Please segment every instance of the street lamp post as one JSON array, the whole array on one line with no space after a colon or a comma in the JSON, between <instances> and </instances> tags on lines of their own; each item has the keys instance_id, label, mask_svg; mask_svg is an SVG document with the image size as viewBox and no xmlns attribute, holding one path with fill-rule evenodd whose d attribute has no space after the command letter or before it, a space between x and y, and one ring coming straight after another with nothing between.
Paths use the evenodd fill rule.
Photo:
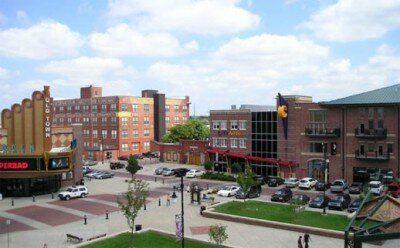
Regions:
<instances>
[{"instance_id":1,"label":"street lamp post","mask_svg":"<svg viewBox=\"0 0 400 248\"><path fill-rule=\"evenodd\" d=\"M326 193L326 191L328 180L328 166L329 160L327 158L327 148L325 143L322 143L323 153L324 158L323 160L324 178L324 187L323 196L325 202ZM324 203L323 211L323 215L326 215L326 206Z\"/></svg>"},{"instance_id":2,"label":"street lamp post","mask_svg":"<svg viewBox=\"0 0 400 248\"><path fill-rule=\"evenodd\" d=\"M11 220L9 219L6 220L7 232L7 247L9 248L9 242L10 244L9 239L9 227L11 223Z\"/></svg>"},{"instance_id":3,"label":"street lamp post","mask_svg":"<svg viewBox=\"0 0 400 248\"><path fill-rule=\"evenodd\" d=\"M102 164L104 164L104 160L103 149L103 140L102 139L98 140L100 141L100 152L102 159Z\"/></svg>"},{"instance_id":4,"label":"street lamp post","mask_svg":"<svg viewBox=\"0 0 400 248\"><path fill-rule=\"evenodd\" d=\"M183 178L184 174L183 171L180 171L181 183L181 214L182 230L182 237L181 242L182 248L184 248L184 198L183 200L184 194L183 195L184 189Z\"/></svg>"}]
</instances>

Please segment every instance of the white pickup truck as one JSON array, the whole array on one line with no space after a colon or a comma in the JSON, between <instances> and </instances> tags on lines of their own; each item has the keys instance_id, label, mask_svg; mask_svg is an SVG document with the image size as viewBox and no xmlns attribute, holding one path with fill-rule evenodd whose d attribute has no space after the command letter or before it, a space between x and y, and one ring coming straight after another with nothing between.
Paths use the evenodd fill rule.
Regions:
<instances>
[{"instance_id":1,"label":"white pickup truck","mask_svg":"<svg viewBox=\"0 0 400 248\"><path fill-rule=\"evenodd\" d=\"M71 186L73 187L68 187L66 191L63 191L58 194L58 197L62 200L69 200L72 198L77 198L79 197L84 198L88 194L88 190L87 187L83 186Z\"/></svg>"}]
</instances>

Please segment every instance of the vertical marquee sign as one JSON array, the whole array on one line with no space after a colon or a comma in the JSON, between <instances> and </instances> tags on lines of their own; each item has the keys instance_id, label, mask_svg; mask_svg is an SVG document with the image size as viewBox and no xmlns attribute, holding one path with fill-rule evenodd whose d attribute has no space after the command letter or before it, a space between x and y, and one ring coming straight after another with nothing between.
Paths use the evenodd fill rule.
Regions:
<instances>
[{"instance_id":1,"label":"vertical marquee sign","mask_svg":"<svg viewBox=\"0 0 400 248\"><path fill-rule=\"evenodd\" d=\"M44 135L44 140L45 150L49 151L50 149L51 151L52 143L51 137L52 117L53 108L52 99L50 96L49 86L44 86L43 96L44 98L44 117L43 121Z\"/></svg>"}]
</instances>

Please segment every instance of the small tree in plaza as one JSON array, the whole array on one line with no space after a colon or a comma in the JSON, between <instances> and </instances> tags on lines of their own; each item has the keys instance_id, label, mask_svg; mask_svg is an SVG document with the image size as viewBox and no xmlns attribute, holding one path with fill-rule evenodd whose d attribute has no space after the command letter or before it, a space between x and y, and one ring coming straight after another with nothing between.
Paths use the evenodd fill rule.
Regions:
<instances>
[{"instance_id":1,"label":"small tree in plaza","mask_svg":"<svg viewBox=\"0 0 400 248\"><path fill-rule=\"evenodd\" d=\"M245 172L244 173L240 173L237 178L237 182L242 189L245 195L245 197L249 192L251 187L255 185L256 183L255 179L254 178L254 174L251 170L249 166L246 166ZM246 205L246 197L244 198L244 202Z\"/></svg>"},{"instance_id":2,"label":"small tree in plaza","mask_svg":"<svg viewBox=\"0 0 400 248\"><path fill-rule=\"evenodd\" d=\"M130 155L128 160L128 164L126 168L127 171L131 173L132 179L133 181L133 177L140 168L137 160L133 155Z\"/></svg>"},{"instance_id":3,"label":"small tree in plaza","mask_svg":"<svg viewBox=\"0 0 400 248\"><path fill-rule=\"evenodd\" d=\"M135 178L130 181L128 186L128 190L122 197L122 199L118 198L118 205L122 212L125 217L126 217L128 225L131 229L133 235L135 220L138 215L139 210L142 208L149 194L149 184L145 181Z\"/></svg>"},{"instance_id":4,"label":"small tree in plaza","mask_svg":"<svg viewBox=\"0 0 400 248\"><path fill-rule=\"evenodd\" d=\"M211 171L213 166L213 163L210 161L205 161L203 165L205 170L207 171Z\"/></svg>"},{"instance_id":5,"label":"small tree in plaza","mask_svg":"<svg viewBox=\"0 0 400 248\"><path fill-rule=\"evenodd\" d=\"M223 226L219 224L217 225L210 226L209 232L208 233L210 240L210 242L215 242L217 247L221 247L223 242L227 241L228 235L226 232L226 226Z\"/></svg>"}]
</instances>

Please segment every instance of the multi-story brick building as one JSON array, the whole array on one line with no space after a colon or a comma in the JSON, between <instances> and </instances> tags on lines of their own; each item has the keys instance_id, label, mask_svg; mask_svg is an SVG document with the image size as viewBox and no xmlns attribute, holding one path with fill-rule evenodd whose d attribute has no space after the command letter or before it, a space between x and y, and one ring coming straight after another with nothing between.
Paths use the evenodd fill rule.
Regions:
<instances>
[{"instance_id":1,"label":"multi-story brick building","mask_svg":"<svg viewBox=\"0 0 400 248\"><path fill-rule=\"evenodd\" d=\"M322 180L332 181L338 178L343 178L349 181L365 181L377 179L381 181L384 177L390 180L391 175L398 176L400 165L399 155L400 113L400 84L327 102L313 103L311 97L297 96L284 96L288 104L288 137L284 139L283 125L278 125L278 158L294 161L300 165L294 172L298 177L309 176Z\"/></svg>"},{"instance_id":2,"label":"multi-story brick building","mask_svg":"<svg viewBox=\"0 0 400 248\"><path fill-rule=\"evenodd\" d=\"M85 157L100 160L107 158L133 154L141 154L150 150L150 140L160 141L162 137L168 129L177 124L186 123L189 118L189 97L168 98L154 90L142 90L142 97L130 96L102 96L102 88L90 86L85 88L81 88L81 96L79 99L57 100L53 101L54 111L53 125L57 127L62 127L69 126L74 123L83 123L83 144Z\"/></svg>"}]
</instances>

